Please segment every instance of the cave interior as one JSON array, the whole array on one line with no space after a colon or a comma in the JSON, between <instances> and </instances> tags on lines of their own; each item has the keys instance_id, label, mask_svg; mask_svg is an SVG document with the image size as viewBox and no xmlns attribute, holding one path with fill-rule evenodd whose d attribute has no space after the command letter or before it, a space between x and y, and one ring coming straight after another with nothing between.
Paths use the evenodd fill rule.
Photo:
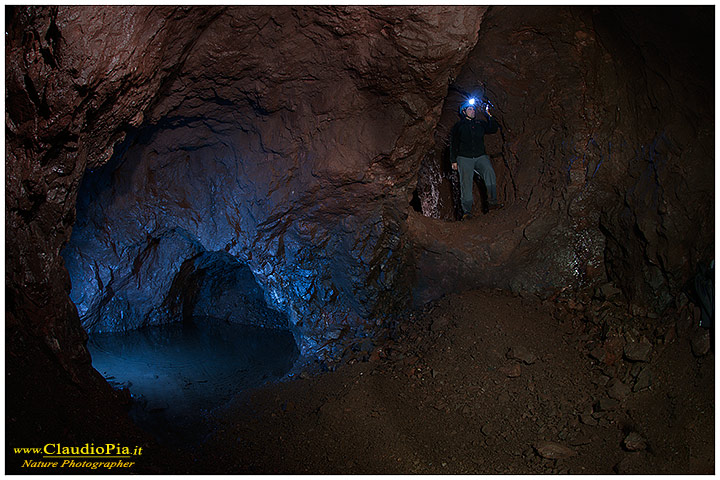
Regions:
<instances>
[{"instance_id":1,"label":"cave interior","mask_svg":"<svg viewBox=\"0 0 720 480\"><path fill-rule=\"evenodd\" d=\"M6 440L9 470L28 473L11 447L49 443L136 442L156 452L136 472L202 471L293 474L304 470L274 451L264 462L242 464L231 452L178 461L171 449L199 445L218 434L217 417L258 389L293 389L297 383L354 375L354 368L406 362L411 354L391 355L424 338L439 346L471 304L477 329L489 325L494 295L506 298L497 329L529 305L565 312L549 314L603 380L590 412L577 412L558 432L511 459L490 463L434 462L399 463L330 461L314 450L306 464L324 473L451 473L518 473L706 473L714 471L713 427L701 419L714 417L714 7L456 7L272 6L160 7L6 6ZM484 213L485 183L475 181L473 218L460 222L458 178L449 163L448 140L460 106L471 96L488 104L501 129L485 139L503 209ZM647 438L670 427L685 429L699 446L661 464L652 449L629 435L640 429ZM650 408L681 387L701 390L667 425L643 428L635 409ZM600 436L566 446L569 431L599 426L622 432L622 442L605 443L585 472L579 451ZM299 413L303 390L278 411L297 417L287 436L312 427ZM505 357L529 368L554 356L518 354L512 347ZM509 343L541 335L541 321L516 332ZM529 377L514 365L502 380ZM490 437L492 421L469 426ZM472 447L490 452L499 445L486 440ZM436 388L440 409L453 402ZM672 382L688 371L687 385Z\"/></svg>"}]
</instances>

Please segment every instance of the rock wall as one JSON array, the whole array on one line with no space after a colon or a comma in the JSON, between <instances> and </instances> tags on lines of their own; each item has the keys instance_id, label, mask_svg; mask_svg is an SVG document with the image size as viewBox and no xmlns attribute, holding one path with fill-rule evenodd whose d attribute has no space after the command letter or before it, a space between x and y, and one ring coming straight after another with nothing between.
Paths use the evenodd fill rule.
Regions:
<instances>
[{"instance_id":1,"label":"rock wall","mask_svg":"<svg viewBox=\"0 0 720 480\"><path fill-rule=\"evenodd\" d=\"M696 265L713 257L714 129L712 58L712 15L709 9L514 7L72 7L8 7L6 31L6 119L7 347L10 372L58 362L77 386L106 388L89 365L83 328L69 294L72 285L60 250L71 240L66 256L79 311L90 323L112 319L104 328L126 328L120 319L133 314L148 323L166 321L177 312L177 284L190 259L225 254L250 268L271 306L285 314L313 348L345 330L370 324L406 305L411 296L423 301L484 283L529 292L613 279L630 300L661 308L690 277ZM461 236L452 222L437 223L408 211L422 159L443 159L439 141L452 123L459 96L479 86L496 106L503 131L487 144L496 154L502 196L514 214L504 229ZM22 408L23 400L32 397L31 386L16 382L10 409ZM39 352L43 360L26 361L27 352Z\"/></svg>"},{"instance_id":2,"label":"rock wall","mask_svg":"<svg viewBox=\"0 0 720 480\"><path fill-rule=\"evenodd\" d=\"M82 274L72 280L83 312L103 304L121 316L135 313L127 301L113 303L115 286L136 291L123 297L145 305L170 288L173 275L185 259L202 251L225 251L250 265L274 306L288 312L293 323L309 333L322 332L343 323L358 323L403 301L394 277L405 257L400 234L408 192L449 84L475 42L484 9L398 8L231 8L21 7L9 9L7 42L8 128L7 226L8 232L8 327L15 336L41 339L71 372L88 362L83 330L68 295L70 284L60 251L71 235L80 180L98 174L93 197L82 201L75 236L89 247L88 254L68 257L68 265ZM101 169L114 155L128 177Z\"/></svg>"},{"instance_id":3,"label":"rock wall","mask_svg":"<svg viewBox=\"0 0 720 480\"><path fill-rule=\"evenodd\" d=\"M549 294L564 290L575 291L610 280L619 285L630 301L662 310L686 284L699 264L712 260L714 221L713 103L701 100L714 97L711 9L686 8L499 7L491 9L482 24L477 45L450 90L437 131L435 148L423 159L422 172L435 173L436 185L418 184L426 215L453 221L456 189L454 174L449 168L446 144L460 104L471 93L489 98L502 127L501 134L488 136L486 142L497 173L499 194L514 221L490 220L479 240L467 248L454 236L427 236L427 230L446 230L442 223L416 218L410 224L419 245L420 282L415 292L422 301L442 295L446 291L478 286L492 286Z\"/></svg>"},{"instance_id":4,"label":"rock wall","mask_svg":"<svg viewBox=\"0 0 720 480\"><path fill-rule=\"evenodd\" d=\"M218 9L91 7L9 7L7 14L6 61L7 110L6 115L6 192L7 270L6 274L8 351L22 350L21 344L38 338L67 369L77 375L86 370L89 359L84 343L85 333L77 320L77 313L68 296L70 282L60 251L69 238L75 218L76 194L85 169L101 165L110 158L114 145L125 136L122 125L140 124L144 111L203 30L218 13Z\"/></svg>"}]
</instances>

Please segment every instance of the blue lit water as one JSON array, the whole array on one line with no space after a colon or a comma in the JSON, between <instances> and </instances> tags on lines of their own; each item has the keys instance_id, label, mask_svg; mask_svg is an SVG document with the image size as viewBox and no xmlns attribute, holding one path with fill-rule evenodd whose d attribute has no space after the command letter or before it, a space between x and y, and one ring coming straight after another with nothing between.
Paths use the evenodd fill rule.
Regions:
<instances>
[{"instance_id":1,"label":"blue lit water","mask_svg":"<svg viewBox=\"0 0 720 480\"><path fill-rule=\"evenodd\" d=\"M130 416L137 425L153 434L162 442L172 444L199 442L212 427L210 411L227 403L235 394L285 376L300 355L292 334L288 331L227 323L220 320L195 316L191 321L147 328L125 333L92 334L88 343L94 366L115 388L128 388L133 397Z\"/></svg>"}]
</instances>

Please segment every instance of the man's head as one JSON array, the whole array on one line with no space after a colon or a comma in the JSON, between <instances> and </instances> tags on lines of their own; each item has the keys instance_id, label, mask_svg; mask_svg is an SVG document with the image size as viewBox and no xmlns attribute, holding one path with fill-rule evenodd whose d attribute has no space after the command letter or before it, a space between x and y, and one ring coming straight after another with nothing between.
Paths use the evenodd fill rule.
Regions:
<instances>
[{"instance_id":1,"label":"man's head","mask_svg":"<svg viewBox=\"0 0 720 480\"><path fill-rule=\"evenodd\" d=\"M471 98L461 105L460 110L460 115L470 119L474 119L476 115L477 111L476 98Z\"/></svg>"}]
</instances>

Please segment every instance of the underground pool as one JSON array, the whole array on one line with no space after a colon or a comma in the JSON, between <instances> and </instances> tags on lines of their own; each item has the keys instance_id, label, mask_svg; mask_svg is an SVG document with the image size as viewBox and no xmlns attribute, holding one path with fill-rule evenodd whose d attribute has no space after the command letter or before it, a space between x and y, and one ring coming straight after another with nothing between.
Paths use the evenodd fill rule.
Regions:
<instances>
[{"instance_id":1,"label":"underground pool","mask_svg":"<svg viewBox=\"0 0 720 480\"><path fill-rule=\"evenodd\" d=\"M197 443L211 431L210 416L213 410L225 404L236 394L286 376L300 355L291 331L230 323L215 318L194 316L182 322L148 327L127 332L90 334L88 344L94 366L115 389L128 389L132 398L129 415L136 424L165 444Z\"/></svg>"}]
</instances>

